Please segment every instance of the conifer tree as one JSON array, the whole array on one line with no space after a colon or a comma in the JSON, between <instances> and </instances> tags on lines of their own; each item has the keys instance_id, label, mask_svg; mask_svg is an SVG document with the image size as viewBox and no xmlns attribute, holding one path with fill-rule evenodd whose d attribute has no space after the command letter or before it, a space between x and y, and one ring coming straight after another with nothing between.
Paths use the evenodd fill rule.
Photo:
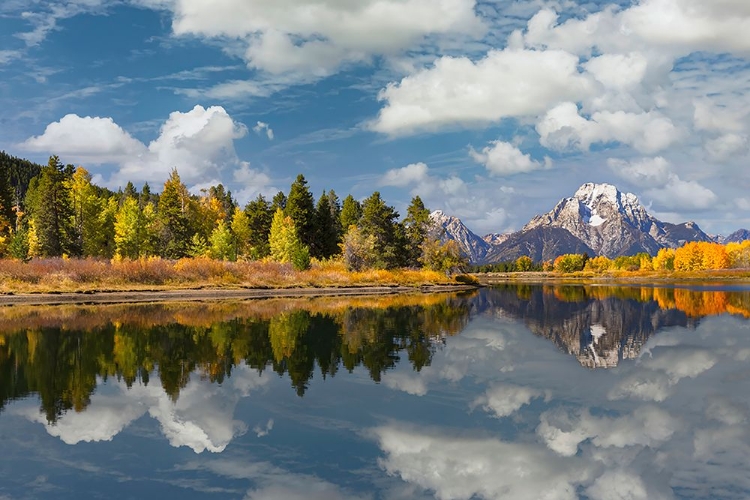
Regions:
<instances>
[{"instance_id":1,"label":"conifer tree","mask_svg":"<svg viewBox=\"0 0 750 500\"><path fill-rule=\"evenodd\" d=\"M418 267L420 264L419 259L422 254L422 245L427 237L430 226L430 212L425 207L423 202L419 196L415 196L407 209L407 215L404 221L404 230L406 239L405 260L406 267Z\"/></svg>"},{"instance_id":2,"label":"conifer tree","mask_svg":"<svg viewBox=\"0 0 750 500\"><path fill-rule=\"evenodd\" d=\"M190 247L193 234L188 215L191 201L186 186L182 183L176 169L171 172L169 179L165 183L159 200L158 215L160 224L161 254L168 258L177 259L189 255Z\"/></svg>"},{"instance_id":3,"label":"conifer tree","mask_svg":"<svg viewBox=\"0 0 750 500\"><path fill-rule=\"evenodd\" d=\"M292 219L297 230L298 237L302 243L313 250L315 244L315 204L313 196L308 187L307 182L301 173L292 184L289 193L284 214Z\"/></svg>"},{"instance_id":4,"label":"conifer tree","mask_svg":"<svg viewBox=\"0 0 750 500\"><path fill-rule=\"evenodd\" d=\"M35 250L40 256L51 257L66 254L78 256L79 252L74 240L72 220L73 212L70 202L69 189L66 180L68 172L72 172L72 168L67 168L62 165L57 156L51 156L47 166L43 167L38 177L33 178L30 183L26 198L26 204L34 222Z\"/></svg>"},{"instance_id":5,"label":"conifer tree","mask_svg":"<svg viewBox=\"0 0 750 500\"><path fill-rule=\"evenodd\" d=\"M276 210L280 208L282 211L286 209L287 202L287 198L285 194L280 190L272 199L270 207L271 218Z\"/></svg>"},{"instance_id":6,"label":"conifer tree","mask_svg":"<svg viewBox=\"0 0 750 500\"><path fill-rule=\"evenodd\" d=\"M348 232L350 226L359 224L362 214L362 206L352 195L348 195L344 200L340 213L340 220L342 229L342 233Z\"/></svg>"},{"instance_id":7,"label":"conifer tree","mask_svg":"<svg viewBox=\"0 0 750 500\"><path fill-rule=\"evenodd\" d=\"M397 267L400 263L400 259L402 252L401 239L397 225L398 213L394 208L387 205L381 197L380 193L376 191L362 203L362 215L358 226L365 237L373 236L375 240L375 261L377 267L388 268Z\"/></svg>"},{"instance_id":8,"label":"conifer tree","mask_svg":"<svg viewBox=\"0 0 750 500\"><path fill-rule=\"evenodd\" d=\"M312 256L318 258L328 258L339 253L339 241L338 220L335 216L335 212L331 208L329 194L323 193L319 199L316 207L314 223L315 235L313 239L314 243L311 249Z\"/></svg>"},{"instance_id":9,"label":"conifer tree","mask_svg":"<svg viewBox=\"0 0 750 500\"><path fill-rule=\"evenodd\" d=\"M268 256L270 252L269 243L269 236L273 215L276 212L271 212L271 207L265 198L260 194L256 199L248 203L245 208L245 213L248 219L249 235L248 243L250 248L250 255L255 258L262 258ZM284 210L279 207L277 210Z\"/></svg>"}]
</instances>

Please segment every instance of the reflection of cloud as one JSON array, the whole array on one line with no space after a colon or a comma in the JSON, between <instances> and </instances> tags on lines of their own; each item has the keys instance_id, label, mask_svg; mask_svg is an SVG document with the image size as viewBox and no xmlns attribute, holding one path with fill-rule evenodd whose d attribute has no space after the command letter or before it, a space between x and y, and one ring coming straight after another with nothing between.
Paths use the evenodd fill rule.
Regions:
<instances>
[{"instance_id":1,"label":"reflection of cloud","mask_svg":"<svg viewBox=\"0 0 750 500\"><path fill-rule=\"evenodd\" d=\"M604 448L612 447L621 448L629 446L650 446L668 440L680 426L680 422L658 407L643 407L636 410L632 414L617 418L596 417L585 411L578 415L572 415L567 412L547 412L541 415L541 423L537 429L537 433L547 444L549 448L564 456L572 456L577 453L578 445L589 438L594 446Z\"/></svg>"},{"instance_id":2,"label":"reflection of cloud","mask_svg":"<svg viewBox=\"0 0 750 500\"><path fill-rule=\"evenodd\" d=\"M424 379L421 375L411 375L400 372L388 372L383 378L383 383L388 387L395 390L399 390L417 396L423 396L427 394L427 386Z\"/></svg>"},{"instance_id":3,"label":"reflection of cloud","mask_svg":"<svg viewBox=\"0 0 750 500\"><path fill-rule=\"evenodd\" d=\"M173 403L170 397L160 386L153 384L148 386L138 385L129 388L122 382L113 383L119 392L115 395L94 394L91 398L91 403L85 411L79 413L73 412L66 413L53 425L47 424L46 418L34 409L19 409L17 413L32 421L44 424L49 434L58 437L67 444L76 444L80 442L95 442L111 440L131 423L147 413L159 422L164 435L173 447L187 446L197 453L205 451L222 452L233 438L246 432L246 426L233 418L235 408L240 399L249 395L250 391L262 388L270 379L262 377L255 371L242 364L233 373L229 383L222 386L203 380L192 381L183 389L177 402Z\"/></svg>"},{"instance_id":4,"label":"reflection of cloud","mask_svg":"<svg viewBox=\"0 0 750 500\"><path fill-rule=\"evenodd\" d=\"M459 437L450 431L445 432L412 428L404 425L395 424L374 429L373 433L386 456L381 462L381 466L390 474L397 475L403 479L434 491L438 499L478 498L504 498L564 500L577 498L576 491L578 485L587 480L590 473L577 458L565 459L549 453L539 445L509 443L486 437Z\"/></svg>"},{"instance_id":5,"label":"reflection of cloud","mask_svg":"<svg viewBox=\"0 0 750 500\"><path fill-rule=\"evenodd\" d=\"M497 418L509 416L525 405L529 404L531 400L543 396L542 392L530 388L507 384L496 384L488 389L484 394L480 396L471 403L471 409L481 405L484 410L488 412L493 412Z\"/></svg>"},{"instance_id":6,"label":"reflection of cloud","mask_svg":"<svg viewBox=\"0 0 750 500\"><path fill-rule=\"evenodd\" d=\"M257 425L253 428L253 432L255 432L258 438L264 437L268 435L273 428L274 424L274 419L269 419L265 426Z\"/></svg>"}]
</instances>

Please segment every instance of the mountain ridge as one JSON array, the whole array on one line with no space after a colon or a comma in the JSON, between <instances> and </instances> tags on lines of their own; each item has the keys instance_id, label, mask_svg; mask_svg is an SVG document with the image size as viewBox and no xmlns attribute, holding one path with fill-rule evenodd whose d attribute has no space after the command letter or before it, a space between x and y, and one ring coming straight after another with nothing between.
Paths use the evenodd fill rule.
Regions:
<instances>
[{"instance_id":1,"label":"mountain ridge","mask_svg":"<svg viewBox=\"0 0 750 500\"><path fill-rule=\"evenodd\" d=\"M645 252L654 256L661 248L676 248L690 241L716 242L693 221L678 223L663 222L648 213L635 194L621 192L614 185L587 183L581 186L572 197L563 198L549 212L535 216L518 232L501 234L493 233L480 237L467 228L461 220L440 210L433 212L431 219L443 229L443 238L456 241L464 254L473 264L489 264L516 259L524 254L537 261L550 260L561 254L572 253L585 253L613 258ZM740 238L748 231L740 230L725 239Z\"/></svg>"}]
</instances>

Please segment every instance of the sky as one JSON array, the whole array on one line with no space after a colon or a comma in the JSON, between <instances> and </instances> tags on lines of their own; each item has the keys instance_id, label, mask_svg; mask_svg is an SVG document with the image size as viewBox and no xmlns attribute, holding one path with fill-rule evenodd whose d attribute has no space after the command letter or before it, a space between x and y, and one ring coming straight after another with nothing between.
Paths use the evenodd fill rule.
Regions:
<instances>
[{"instance_id":1,"label":"sky","mask_svg":"<svg viewBox=\"0 0 750 500\"><path fill-rule=\"evenodd\" d=\"M609 2L514 0L1 0L0 5L0 150L43 163L53 154L92 173L95 183L117 189L129 181L158 190L174 167L193 193L221 181L242 204L261 194L270 197L303 173L316 199L325 189L362 199L377 191L402 214L414 195L420 195L428 208L459 217L479 235L516 230L587 182L608 182L636 195L652 214L668 222L696 221L706 232L726 234L750 224L750 3L746 0L617 0Z\"/></svg>"}]
</instances>

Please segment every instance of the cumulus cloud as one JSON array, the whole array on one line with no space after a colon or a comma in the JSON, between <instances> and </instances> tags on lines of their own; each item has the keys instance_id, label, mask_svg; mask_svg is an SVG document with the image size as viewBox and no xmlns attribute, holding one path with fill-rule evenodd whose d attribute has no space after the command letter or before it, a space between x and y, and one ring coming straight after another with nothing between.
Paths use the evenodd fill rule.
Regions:
<instances>
[{"instance_id":1,"label":"cumulus cloud","mask_svg":"<svg viewBox=\"0 0 750 500\"><path fill-rule=\"evenodd\" d=\"M53 153L73 161L98 165L113 164L118 168L105 183L113 187L122 186L128 181L137 182L145 181L158 185L166 179L173 168L177 168L183 182L189 185L196 185L221 179L223 171L235 168L234 177L237 182L257 182L259 185L244 187L250 191L258 192L268 185L270 181L267 175L252 170L247 163L240 162L234 148L234 141L247 135L247 128L231 118L224 108L217 106L206 108L196 106L188 112L173 112L161 127L158 137L146 145L134 138L110 118L92 117L81 117L71 114L47 126L42 135L29 138L19 146L25 150L48 154Z\"/></svg>"},{"instance_id":2,"label":"cumulus cloud","mask_svg":"<svg viewBox=\"0 0 750 500\"><path fill-rule=\"evenodd\" d=\"M273 428L274 424L274 420L270 418L264 426L257 425L253 428L253 432L255 432L258 438L264 437L268 435Z\"/></svg>"},{"instance_id":3,"label":"cumulus cloud","mask_svg":"<svg viewBox=\"0 0 750 500\"><path fill-rule=\"evenodd\" d=\"M249 2L242 0L224 0L208 3L201 0L139 0L142 5L170 11L173 16L172 30L176 36L190 35L223 40L238 40L244 45L244 57L249 67L276 74L285 73L322 77L334 73L344 64L354 62L369 62L372 57L395 55L430 36L451 35L474 36L484 31L484 25L474 11L474 0L365 0L357 2L330 2L322 0L264 0Z\"/></svg>"},{"instance_id":4,"label":"cumulus cloud","mask_svg":"<svg viewBox=\"0 0 750 500\"><path fill-rule=\"evenodd\" d=\"M269 140L274 140L274 133L273 129L271 129L269 124L264 122L258 121L256 125L253 129L254 132L259 135L265 132L265 134Z\"/></svg>"},{"instance_id":5,"label":"cumulus cloud","mask_svg":"<svg viewBox=\"0 0 750 500\"><path fill-rule=\"evenodd\" d=\"M405 187L414 184L422 183L429 178L429 169L426 163L421 163L411 164L399 169L392 169L386 172L380 180L380 184L384 186L388 186Z\"/></svg>"},{"instance_id":6,"label":"cumulus cloud","mask_svg":"<svg viewBox=\"0 0 750 500\"><path fill-rule=\"evenodd\" d=\"M724 162L739 156L745 156L750 150L750 142L747 136L732 133L722 135L716 138L707 140L705 146L710 159L719 162Z\"/></svg>"},{"instance_id":7,"label":"cumulus cloud","mask_svg":"<svg viewBox=\"0 0 750 500\"><path fill-rule=\"evenodd\" d=\"M443 57L435 61L434 66L409 76L381 91L378 99L386 103L376 119L368 125L374 131L393 136L407 135L424 131L432 131L449 126L483 126L500 122L503 118L533 117L544 113L551 107L561 102L579 100L591 91L591 79L578 73L578 57L563 51L542 51L506 49L490 51L485 58L475 62L465 57Z\"/></svg>"},{"instance_id":8,"label":"cumulus cloud","mask_svg":"<svg viewBox=\"0 0 750 500\"><path fill-rule=\"evenodd\" d=\"M48 125L42 135L29 138L19 146L28 151L49 154L56 154L66 157L74 157L82 161L94 163L123 163L143 157L147 152L146 146L134 138L114 122L113 118L87 117L82 117L72 114L68 114L58 121Z\"/></svg>"},{"instance_id":9,"label":"cumulus cloud","mask_svg":"<svg viewBox=\"0 0 750 500\"><path fill-rule=\"evenodd\" d=\"M548 169L552 167L552 162L549 157L545 157L544 162L534 161L529 154L525 154L517 147L510 143L498 140L492 142L480 152L470 148L470 155L476 162L485 166L490 174L499 176L503 176L529 172L541 169Z\"/></svg>"},{"instance_id":10,"label":"cumulus cloud","mask_svg":"<svg viewBox=\"0 0 750 500\"><path fill-rule=\"evenodd\" d=\"M654 153L665 149L677 141L681 135L670 119L658 112L632 113L621 111L614 112L602 111L592 114L590 119L581 116L575 103L568 102L551 109L537 125L541 144L548 148L563 151L573 149L588 151L592 144L618 142L628 145L643 153Z\"/></svg>"},{"instance_id":11,"label":"cumulus cloud","mask_svg":"<svg viewBox=\"0 0 750 500\"><path fill-rule=\"evenodd\" d=\"M427 394L427 385L425 381L425 371L423 371L419 374L410 375L399 372L388 372L386 376L383 377L383 383L388 387L395 390L399 390L412 395L419 396L423 396Z\"/></svg>"}]
</instances>

